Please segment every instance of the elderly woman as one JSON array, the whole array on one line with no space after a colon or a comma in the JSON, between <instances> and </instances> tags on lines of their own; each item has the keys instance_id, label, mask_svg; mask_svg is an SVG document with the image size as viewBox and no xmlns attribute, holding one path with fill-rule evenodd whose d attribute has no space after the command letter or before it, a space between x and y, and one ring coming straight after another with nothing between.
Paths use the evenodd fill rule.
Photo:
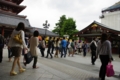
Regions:
<instances>
[{"instance_id":1,"label":"elderly woman","mask_svg":"<svg viewBox=\"0 0 120 80\"><path fill-rule=\"evenodd\" d=\"M30 39L30 52L32 55L34 59L33 65L33 69L39 68L36 66L38 55L39 48L38 50L39 41L38 37L39 33L38 31L34 31L33 35Z\"/></svg>"}]
</instances>

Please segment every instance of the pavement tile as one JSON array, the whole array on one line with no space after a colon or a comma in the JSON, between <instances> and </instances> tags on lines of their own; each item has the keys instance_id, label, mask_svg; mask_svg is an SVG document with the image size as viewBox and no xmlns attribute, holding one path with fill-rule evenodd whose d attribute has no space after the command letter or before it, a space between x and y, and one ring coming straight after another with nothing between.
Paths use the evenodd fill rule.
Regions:
<instances>
[{"instance_id":1,"label":"pavement tile","mask_svg":"<svg viewBox=\"0 0 120 80\"><path fill-rule=\"evenodd\" d=\"M53 74L53 79L60 80L62 79L58 77L54 75Z\"/></svg>"},{"instance_id":2,"label":"pavement tile","mask_svg":"<svg viewBox=\"0 0 120 80\"><path fill-rule=\"evenodd\" d=\"M72 66L74 65L69 65L64 63L64 64L62 63L61 65L60 61L55 61L56 58L50 59L42 58L39 56L40 59L38 61L37 67L38 66L40 67L37 69L33 69L32 66L33 62L32 62L25 67L22 63L23 61L23 56L21 57L21 61L20 61L23 67L27 69L26 70L24 73L19 73L15 76L10 76L9 74L12 64L12 62L7 62L8 60L7 54L6 55L5 53L7 53L7 50L5 48L4 50L4 56L3 61L4 62L0 63L0 80L98 80L97 76L98 76L99 69L98 69L100 66L100 61L98 60L96 61L96 65L91 65L90 60L91 60L89 56L86 56L85 58L81 56L77 55L76 55L73 57L68 57L61 59L62 58L57 58L57 60L63 60L65 63L65 60L69 60L70 64L72 63L70 61L74 62L78 62L77 63L82 65L84 64L83 68L85 69L81 69L79 66L77 67ZM120 72L119 61L115 61L118 59L114 58L117 59L113 62L115 70L115 73L119 74ZM110 77L106 77L106 80L119 80L119 78ZM15 71L18 72L18 68L16 64L16 66ZM91 68L92 67L91 71L88 70ZM68 63L68 61L66 62ZM89 69L87 69L88 67ZM54 61L51 61L52 60Z\"/></svg>"},{"instance_id":3,"label":"pavement tile","mask_svg":"<svg viewBox=\"0 0 120 80\"><path fill-rule=\"evenodd\" d=\"M38 80L42 75L43 74L39 74L33 73L32 74L26 77L25 80Z\"/></svg>"},{"instance_id":4,"label":"pavement tile","mask_svg":"<svg viewBox=\"0 0 120 80\"><path fill-rule=\"evenodd\" d=\"M50 78L52 79L53 75L54 74L44 74L40 77L45 78L43 77Z\"/></svg>"},{"instance_id":5,"label":"pavement tile","mask_svg":"<svg viewBox=\"0 0 120 80\"><path fill-rule=\"evenodd\" d=\"M53 80L50 78L42 77L37 80Z\"/></svg>"}]
</instances>

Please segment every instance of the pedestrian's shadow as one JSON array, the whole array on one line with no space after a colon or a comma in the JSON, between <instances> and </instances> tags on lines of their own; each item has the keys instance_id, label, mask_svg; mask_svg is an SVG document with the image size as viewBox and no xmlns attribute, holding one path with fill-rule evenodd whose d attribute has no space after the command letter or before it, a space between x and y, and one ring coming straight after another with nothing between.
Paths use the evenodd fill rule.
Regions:
<instances>
[{"instance_id":1,"label":"pedestrian's shadow","mask_svg":"<svg viewBox=\"0 0 120 80\"><path fill-rule=\"evenodd\" d=\"M120 78L119 75L115 75L113 77L120 79L118 78Z\"/></svg>"},{"instance_id":2,"label":"pedestrian's shadow","mask_svg":"<svg viewBox=\"0 0 120 80\"><path fill-rule=\"evenodd\" d=\"M90 77L86 79L84 80L99 80L99 78L94 77Z\"/></svg>"}]
</instances>

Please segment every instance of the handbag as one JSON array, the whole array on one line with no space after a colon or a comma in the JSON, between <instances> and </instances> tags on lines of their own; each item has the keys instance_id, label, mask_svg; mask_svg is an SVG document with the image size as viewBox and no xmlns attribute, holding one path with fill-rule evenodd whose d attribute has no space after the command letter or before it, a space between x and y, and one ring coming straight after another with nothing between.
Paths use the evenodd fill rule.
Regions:
<instances>
[{"instance_id":1,"label":"handbag","mask_svg":"<svg viewBox=\"0 0 120 80\"><path fill-rule=\"evenodd\" d=\"M24 57L26 61L26 64L28 64L33 60L33 56L31 54L29 50L28 53L25 54Z\"/></svg>"},{"instance_id":2,"label":"handbag","mask_svg":"<svg viewBox=\"0 0 120 80\"><path fill-rule=\"evenodd\" d=\"M112 63L108 63L107 67L106 68L106 73L107 77L115 76L114 75L114 71Z\"/></svg>"},{"instance_id":3,"label":"handbag","mask_svg":"<svg viewBox=\"0 0 120 80\"><path fill-rule=\"evenodd\" d=\"M21 44L24 43L22 41L21 34L19 33L17 34L12 38L18 43Z\"/></svg>"}]
</instances>

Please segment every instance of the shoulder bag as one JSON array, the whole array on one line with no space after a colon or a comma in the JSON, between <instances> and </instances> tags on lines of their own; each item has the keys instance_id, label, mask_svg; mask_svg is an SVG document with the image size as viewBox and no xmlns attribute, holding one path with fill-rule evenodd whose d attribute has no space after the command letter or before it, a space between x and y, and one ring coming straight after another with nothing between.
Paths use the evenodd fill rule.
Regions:
<instances>
[{"instance_id":1,"label":"shoulder bag","mask_svg":"<svg viewBox=\"0 0 120 80\"><path fill-rule=\"evenodd\" d=\"M20 32L13 37L13 38L17 43L22 44L23 42L22 43L21 31Z\"/></svg>"}]
</instances>

